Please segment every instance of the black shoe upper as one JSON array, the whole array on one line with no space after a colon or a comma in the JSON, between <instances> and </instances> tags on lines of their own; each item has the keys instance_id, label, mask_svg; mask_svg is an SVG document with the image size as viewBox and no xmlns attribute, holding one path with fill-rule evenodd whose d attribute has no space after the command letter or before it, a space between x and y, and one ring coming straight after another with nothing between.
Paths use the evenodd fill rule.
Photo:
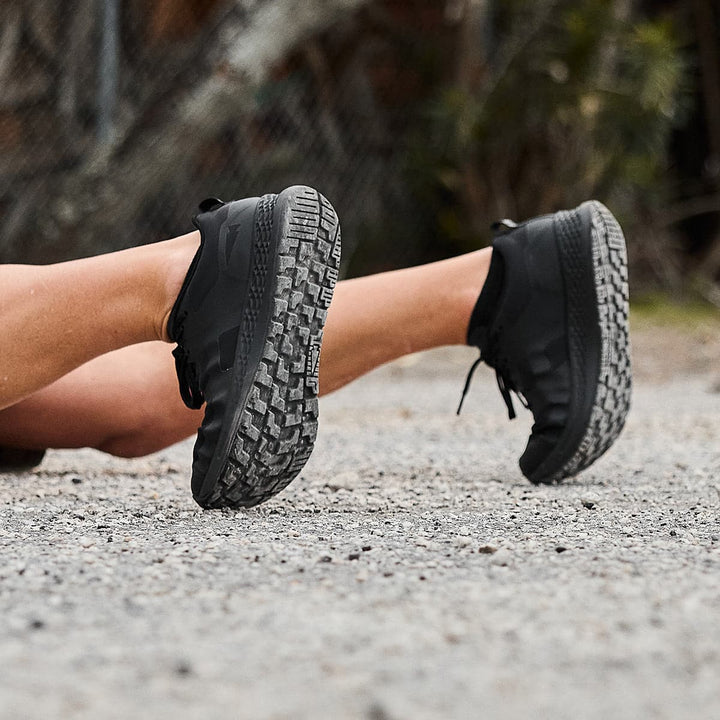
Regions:
<instances>
[{"instance_id":1,"label":"black shoe upper","mask_svg":"<svg viewBox=\"0 0 720 720\"><path fill-rule=\"evenodd\" d=\"M477 346L481 353L480 359L496 370L498 383L512 420L515 416L510 391L515 392L533 414L535 421L529 441L520 463L523 473L532 479L533 473L555 446L568 421L571 387L566 318L567 312L563 282L552 217L541 217L519 225L508 223L497 226L489 275L472 315L468 330L468 344Z\"/></svg>"},{"instance_id":2,"label":"black shoe upper","mask_svg":"<svg viewBox=\"0 0 720 720\"><path fill-rule=\"evenodd\" d=\"M168 324L168 333L171 340L177 343L174 353L182 398L188 407L196 409L206 403L205 416L195 445L193 467L193 485L199 483L209 467L221 429L233 380L235 368L244 307L247 300L251 266L255 214L259 199L252 198L225 204L217 200L208 200L201 204L199 214L192 220L201 233L201 243L170 316Z\"/></svg>"}]
</instances>

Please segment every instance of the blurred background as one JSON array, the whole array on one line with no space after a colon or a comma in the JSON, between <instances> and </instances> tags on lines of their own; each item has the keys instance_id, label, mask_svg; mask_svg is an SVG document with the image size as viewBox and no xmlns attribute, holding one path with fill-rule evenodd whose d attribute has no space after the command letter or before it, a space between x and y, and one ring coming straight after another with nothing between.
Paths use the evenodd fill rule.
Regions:
<instances>
[{"instance_id":1,"label":"blurred background","mask_svg":"<svg viewBox=\"0 0 720 720\"><path fill-rule=\"evenodd\" d=\"M524 218L599 197L619 216L628 236L635 292L699 298L720 307L720 5L715 0L221 0L2 0L0 7L0 260L43 263L146 243L188 231L195 205L208 194L227 199L270 192L299 181L317 186L336 205L343 223L345 275L356 275L431 260L483 246L490 241L489 224L498 217Z\"/></svg>"}]
</instances>

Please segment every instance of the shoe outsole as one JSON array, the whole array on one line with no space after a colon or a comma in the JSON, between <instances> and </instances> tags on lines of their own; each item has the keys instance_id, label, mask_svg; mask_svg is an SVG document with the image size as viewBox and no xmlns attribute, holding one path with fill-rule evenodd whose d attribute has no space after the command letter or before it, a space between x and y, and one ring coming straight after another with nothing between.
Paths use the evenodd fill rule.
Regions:
<instances>
[{"instance_id":1,"label":"shoe outsole","mask_svg":"<svg viewBox=\"0 0 720 720\"><path fill-rule=\"evenodd\" d=\"M267 261L269 244L275 241L275 250L274 283L267 323L254 331L264 333L264 345L252 381L236 414L235 428L229 451L217 477L205 484L195 499L206 508L231 508L252 507L279 493L299 474L312 452L318 429L318 369L323 330L339 271L341 244L339 221L332 205L319 193L311 188L299 186L286 190L281 196L266 196L259 201L256 246L256 267ZM260 313L262 290L258 282L251 286L249 294L257 299L255 314Z\"/></svg>"},{"instance_id":2,"label":"shoe outsole","mask_svg":"<svg viewBox=\"0 0 720 720\"><path fill-rule=\"evenodd\" d=\"M586 231L582 230L589 216L595 295L592 310L596 327L583 327L584 318L570 317L569 324L571 361L591 376L585 378L585 386L574 390L580 395L587 393L583 421L570 430L574 447L562 447L529 478L536 483L552 483L575 475L593 464L616 440L623 428L630 407L632 388L628 318L628 282L626 245L621 228L609 210L598 201L590 201L576 210L558 214L557 226L564 264L570 272L580 272L582 248L587 257ZM571 314L581 312L583 299L570 293L567 298ZM600 357L590 356L598 352Z\"/></svg>"}]
</instances>

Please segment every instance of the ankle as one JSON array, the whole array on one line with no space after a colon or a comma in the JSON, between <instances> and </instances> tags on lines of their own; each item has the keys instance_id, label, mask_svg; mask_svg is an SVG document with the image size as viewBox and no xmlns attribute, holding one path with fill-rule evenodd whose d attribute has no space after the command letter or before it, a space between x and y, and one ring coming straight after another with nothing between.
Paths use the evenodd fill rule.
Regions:
<instances>
[{"instance_id":1,"label":"ankle","mask_svg":"<svg viewBox=\"0 0 720 720\"><path fill-rule=\"evenodd\" d=\"M503 255L495 250L491 255L489 264L482 288L477 297L469 319L467 334L467 344L481 347L481 340L485 335L486 331L496 314L500 296L503 288L505 275Z\"/></svg>"},{"instance_id":2,"label":"ankle","mask_svg":"<svg viewBox=\"0 0 720 720\"><path fill-rule=\"evenodd\" d=\"M492 255L492 248L485 248L465 256L467 264L456 288L456 296L455 303L456 311L454 315L457 319L455 327L455 344L464 345L468 343L468 331L471 319L488 276Z\"/></svg>"},{"instance_id":3,"label":"ankle","mask_svg":"<svg viewBox=\"0 0 720 720\"><path fill-rule=\"evenodd\" d=\"M162 289L162 300L159 306L160 310L154 322L155 332L158 339L167 342L171 342L168 328L168 324L171 313L182 287L193 259L198 249L200 237L197 231L167 241L167 246L163 251L160 270L163 274Z\"/></svg>"}]
</instances>

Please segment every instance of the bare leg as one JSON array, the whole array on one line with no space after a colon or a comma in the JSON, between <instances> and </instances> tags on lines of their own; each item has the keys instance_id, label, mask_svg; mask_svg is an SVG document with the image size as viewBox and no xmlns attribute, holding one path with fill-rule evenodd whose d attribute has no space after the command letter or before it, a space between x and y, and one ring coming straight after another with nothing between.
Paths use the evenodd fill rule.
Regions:
<instances>
[{"instance_id":1,"label":"bare leg","mask_svg":"<svg viewBox=\"0 0 720 720\"><path fill-rule=\"evenodd\" d=\"M0 412L0 446L31 449L91 447L122 457L142 456L161 449L181 440L196 432L202 421L203 410L189 410L181 400L170 346L160 342L148 342L120 349L94 359L20 402Z\"/></svg>"},{"instance_id":2,"label":"bare leg","mask_svg":"<svg viewBox=\"0 0 720 720\"><path fill-rule=\"evenodd\" d=\"M0 412L0 446L33 448L90 446L121 456L142 455L163 448L194 433L202 420L202 411L189 411L180 400L170 347L162 343L147 343L118 350L92 360L23 401ZM491 253L488 248L443 262L341 282L337 286L326 326L320 366L320 388L322 394L330 393L370 370L405 354L447 344L464 344L470 314L487 275Z\"/></svg>"},{"instance_id":3,"label":"bare leg","mask_svg":"<svg viewBox=\"0 0 720 720\"><path fill-rule=\"evenodd\" d=\"M372 369L403 355L445 345L465 344L469 318L487 276L492 251L488 248L436 263L349 280L339 284L328 315L321 357L320 389L322 393L332 392Z\"/></svg>"},{"instance_id":4,"label":"bare leg","mask_svg":"<svg viewBox=\"0 0 720 720\"><path fill-rule=\"evenodd\" d=\"M113 350L144 341L166 339L167 319L199 242L199 233L193 233L165 242L92 258L46 266L0 265L0 337L4 338L0 359L0 408L8 407L49 384L93 358Z\"/></svg>"}]
</instances>

